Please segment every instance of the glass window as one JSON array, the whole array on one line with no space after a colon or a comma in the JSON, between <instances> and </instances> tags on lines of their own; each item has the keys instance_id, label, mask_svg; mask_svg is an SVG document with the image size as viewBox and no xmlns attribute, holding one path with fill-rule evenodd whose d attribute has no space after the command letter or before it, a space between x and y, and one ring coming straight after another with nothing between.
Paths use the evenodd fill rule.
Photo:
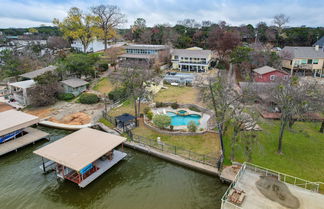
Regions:
<instances>
[{"instance_id":1,"label":"glass window","mask_svg":"<svg viewBox=\"0 0 324 209\"><path fill-rule=\"evenodd\" d=\"M307 60L306 59L302 59L304 60L301 60L301 64L307 64Z\"/></svg>"},{"instance_id":2,"label":"glass window","mask_svg":"<svg viewBox=\"0 0 324 209\"><path fill-rule=\"evenodd\" d=\"M271 81L275 80L276 76L274 75L270 75L270 80L273 80Z\"/></svg>"},{"instance_id":3,"label":"glass window","mask_svg":"<svg viewBox=\"0 0 324 209\"><path fill-rule=\"evenodd\" d=\"M318 59L314 59L313 62L313 64L318 64L319 60Z\"/></svg>"},{"instance_id":4,"label":"glass window","mask_svg":"<svg viewBox=\"0 0 324 209\"><path fill-rule=\"evenodd\" d=\"M307 64L312 64L312 59L308 59L307 62Z\"/></svg>"}]
</instances>

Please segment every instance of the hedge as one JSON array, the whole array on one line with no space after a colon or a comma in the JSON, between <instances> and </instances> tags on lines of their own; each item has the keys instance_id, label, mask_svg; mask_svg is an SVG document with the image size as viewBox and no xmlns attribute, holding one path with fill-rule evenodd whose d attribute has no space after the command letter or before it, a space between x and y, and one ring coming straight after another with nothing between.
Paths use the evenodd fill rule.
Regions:
<instances>
[{"instance_id":1,"label":"hedge","mask_svg":"<svg viewBox=\"0 0 324 209\"><path fill-rule=\"evenodd\" d=\"M57 97L59 100L63 100L68 101L74 98L74 95L71 93L59 93L57 96Z\"/></svg>"},{"instance_id":2,"label":"hedge","mask_svg":"<svg viewBox=\"0 0 324 209\"><path fill-rule=\"evenodd\" d=\"M99 98L96 94L89 93L85 93L81 95L79 99L80 103L85 104L91 104L98 103L100 99Z\"/></svg>"}]
</instances>

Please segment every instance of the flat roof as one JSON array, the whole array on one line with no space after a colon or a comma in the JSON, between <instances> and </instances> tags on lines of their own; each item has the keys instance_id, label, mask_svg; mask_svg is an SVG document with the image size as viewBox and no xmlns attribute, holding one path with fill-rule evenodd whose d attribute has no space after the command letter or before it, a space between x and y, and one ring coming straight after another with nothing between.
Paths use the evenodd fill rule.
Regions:
<instances>
[{"instance_id":1,"label":"flat roof","mask_svg":"<svg viewBox=\"0 0 324 209\"><path fill-rule=\"evenodd\" d=\"M154 45L138 44L128 44L130 45L125 45L124 48L127 49L138 49L153 50L163 50L169 48L167 45Z\"/></svg>"},{"instance_id":2,"label":"flat roof","mask_svg":"<svg viewBox=\"0 0 324 209\"><path fill-rule=\"evenodd\" d=\"M202 58L206 58L212 54L212 51L210 50L204 50L194 49L196 50L190 49L175 49L170 53L174 56L178 56L191 57Z\"/></svg>"},{"instance_id":3,"label":"flat roof","mask_svg":"<svg viewBox=\"0 0 324 209\"><path fill-rule=\"evenodd\" d=\"M62 83L73 88L74 88L86 85L88 84L88 82L78 78L73 78L71 79L70 79L62 81L60 82Z\"/></svg>"},{"instance_id":4,"label":"flat roof","mask_svg":"<svg viewBox=\"0 0 324 209\"><path fill-rule=\"evenodd\" d=\"M116 147L122 143L126 141L126 138L101 131L89 128L85 128L64 137L46 146L34 151L34 153L40 156L58 163L76 171L79 171L91 163L92 163L108 152L112 150Z\"/></svg>"},{"instance_id":5,"label":"flat roof","mask_svg":"<svg viewBox=\"0 0 324 209\"><path fill-rule=\"evenodd\" d=\"M35 81L33 80L25 80L27 81L22 81L8 84L11 86L18 87L24 89L26 89L32 87L35 83Z\"/></svg>"},{"instance_id":6,"label":"flat roof","mask_svg":"<svg viewBox=\"0 0 324 209\"><path fill-rule=\"evenodd\" d=\"M53 72L56 68L57 70L57 66L50 65L50 66L43 68L30 72L19 75L21 77L32 79L34 79L34 78L47 72L51 72L49 71Z\"/></svg>"},{"instance_id":7,"label":"flat roof","mask_svg":"<svg viewBox=\"0 0 324 209\"><path fill-rule=\"evenodd\" d=\"M0 112L0 136L10 133L14 131L28 127L35 124L39 122L39 118L36 116L25 113L20 111L14 110L9 110L4 112Z\"/></svg>"},{"instance_id":8,"label":"flat roof","mask_svg":"<svg viewBox=\"0 0 324 209\"><path fill-rule=\"evenodd\" d=\"M125 53L127 54L123 54L118 57L123 58L139 59L152 59L156 57L156 55L154 54L133 54Z\"/></svg>"}]
</instances>

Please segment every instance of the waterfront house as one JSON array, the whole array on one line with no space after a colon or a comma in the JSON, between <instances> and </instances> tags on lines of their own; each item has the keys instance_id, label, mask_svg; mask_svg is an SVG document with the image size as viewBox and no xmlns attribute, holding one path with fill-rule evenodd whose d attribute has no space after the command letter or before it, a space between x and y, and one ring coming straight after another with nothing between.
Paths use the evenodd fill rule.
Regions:
<instances>
[{"instance_id":1,"label":"waterfront house","mask_svg":"<svg viewBox=\"0 0 324 209\"><path fill-rule=\"evenodd\" d=\"M253 69L253 80L256 82L273 82L277 80L288 80L289 76L289 75L287 72L279 70L276 69L268 66L264 66L259 68Z\"/></svg>"},{"instance_id":2,"label":"waterfront house","mask_svg":"<svg viewBox=\"0 0 324 209\"><path fill-rule=\"evenodd\" d=\"M35 81L33 80L24 80L26 81L22 81L8 84L9 92L9 101L12 102L17 102L19 105L24 106L31 104L30 96L29 92L31 87L32 88L35 84Z\"/></svg>"},{"instance_id":3,"label":"waterfront house","mask_svg":"<svg viewBox=\"0 0 324 209\"><path fill-rule=\"evenodd\" d=\"M125 142L126 138L90 128L84 128L37 150L33 153L42 157L43 163L41 166L43 172L46 172L46 168L50 167L56 169L56 175L60 178L69 180L77 184L82 188L89 184L113 166L126 157L127 154L121 151L115 150L119 145L123 146L123 142ZM45 162L44 158L50 161Z\"/></svg>"},{"instance_id":4,"label":"waterfront house","mask_svg":"<svg viewBox=\"0 0 324 209\"><path fill-rule=\"evenodd\" d=\"M315 76L324 77L324 48L319 46L320 45L316 45L313 47L299 47L287 46L282 49L280 53L283 57L282 65L283 69L285 69L289 70L291 75L295 74L302 75L311 75L315 77Z\"/></svg>"},{"instance_id":5,"label":"waterfront house","mask_svg":"<svg viewBox=\"0 0 324 209\"><path fill-rule=\"evenodd\" d=\"M123 47L126 52L126 53L119 56L120 60L120 65L122 66L129 63L130 62L134 63L134 62L147 64L150 66L153 64L154 60L158 57L160 53L168 51L169 47L165 45L155 45L135 44L124 45Z\"/></svg>"},{"instance_id":6,"label":"waterfront house","mask_svg":"<svg viewBox=\"0 0 324 209\"><path fill-rule=\"evenodd\" d=\"M87 90L87 87L89 83L81 79L77 78L72 78L67 80L61 81L62 86L64 90L64 93L71 93L75 96L77 96L81 94L82 93Z\"/></svg>"},{"instance_id":7,"label":"waterfront house","mask_svg":"<svg viewBox=\"0 0 324 209\"><path fill-rule=\"evenodd\" d=\"M182 71L202 72L206 72L209 69L211 60L212 54L211 50L204 50L201 48L195 47L191 47L193 48L181 49L173 49L171 53L172 58L172 68L175 69Z\"/></svg>"},{"instance_id":8,"label":"waterfront house","mask_svg":"<svg viewBox=\"0 0 324 209\"><path fill-rule=\"evenodd\" d=\"M42 131L29 127L38 123L39 123L39 118L35 116L22 112L14 110L8 110L0 113L0 156L15 150L19 148L39 140L48 136L48 134Z\"/></svg>"},{"instance_id":9,"label":"waterfront house","mask_svg":"<svg viewBox=\"0 0 324 209\"><path fill-rule=\"evenodd\" d=\"M27 79L33 79L37 77L38 76L42 75L47 72L54 72L57 68L57 66L49 65L51 66L48 66L44 68L39 69L26 73L19 75L20 78L21 76L21 78L26 80Z\"/></svg>"}]
</instances>

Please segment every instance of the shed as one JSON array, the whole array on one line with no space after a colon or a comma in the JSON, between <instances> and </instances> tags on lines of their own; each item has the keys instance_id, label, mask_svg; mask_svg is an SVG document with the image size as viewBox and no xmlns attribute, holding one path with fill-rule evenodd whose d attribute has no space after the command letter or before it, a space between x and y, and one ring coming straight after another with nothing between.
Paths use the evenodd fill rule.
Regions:
<instances>
[{"instance_id":1,"label":"shed","mask_svg":"<svg viewBox=\"0 0 324 209\"><path fill-rule=\"evenodd\" d=\"M254 81L257 82L272 82L278 79L288 80L289 75L287 72L276 69L269 66L262 66L264 67L257 68L253 70L254 74Z\"/></svg>"},{"instance_id":2,"label":"shed","mask_svg":"<svg viewBox=\"0 0 324 209\"><path fill-rule=\"evenodd\" d=\"M87 86L89 83L81 79L76 78L72 78L67 80L61 81L65 93L71 93L75 96L77 96L81 94L82 92L86 91L87 87Z\"/></svg>"}]
</instances>

